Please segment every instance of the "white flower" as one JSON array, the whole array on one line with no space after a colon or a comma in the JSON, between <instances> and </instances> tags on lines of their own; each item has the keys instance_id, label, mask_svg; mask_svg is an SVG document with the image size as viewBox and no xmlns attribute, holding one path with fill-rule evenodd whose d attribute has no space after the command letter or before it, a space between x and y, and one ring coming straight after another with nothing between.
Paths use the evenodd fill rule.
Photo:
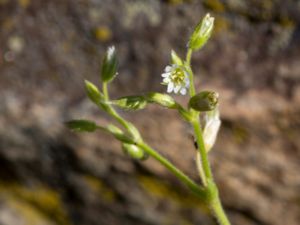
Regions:
<instances>
[{"instance_id":1,"label":"white flower","mask_svg":"<svg viewBox=\"0 0 300 225\"><path fill-rule=\"evenodd\" d=\"M184 68L182 66L174 65L176 64L169 66L168 65L165 69L165 72L161 75L163 78L163 83L161 84L167 85L167 92L170 93L173 91L177 94L179 92L181 93L179 94L185 95L187 92L188 87L189 89L189 80L188 75Z\"/></svg>"},{"instance_id":2,"label":"white flower","mask_svg":"<svg viewBox=\"0 0 300 225\"><path fill-rule=\"evenodd\" d=\"M215 143L218 132L221 125L221 121L219 117L219 112L217 108L215 111L210 112L206 114L204 118L205 124L203 131L203 137L205 145L207 152L212 148Z\"/></svg>"}]
</instances>

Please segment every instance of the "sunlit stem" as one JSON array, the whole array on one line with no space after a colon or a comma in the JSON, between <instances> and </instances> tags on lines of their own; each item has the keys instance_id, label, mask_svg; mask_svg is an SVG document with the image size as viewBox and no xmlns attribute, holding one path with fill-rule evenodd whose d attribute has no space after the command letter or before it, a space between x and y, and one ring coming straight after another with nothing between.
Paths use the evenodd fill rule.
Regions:
<instances>
[{"instance_id":1,"label":"sunlit stem","mask_svg":"<svg viewBox=\"0 0 300 225\"><path fill-rule=\"evenodd\" d=\"M216 191L216 195L209 199L208 204L212 212L220 225L231 225L225 213L219 198L218 191L216 186L214 182L212 174L204 141L203 136L202 130L200 122L200 113L192 110L190 112L193 118L191 124L193 127L197 143L198 149L197 155L196 157L198 170L205 190L209 193ZM194 76L193 72L191 68L191 64L192 50L188 49L186 60L186 66L189 74L190 84L189 93L191 97L195 95Z\"/></svg>"},{"instance_id":2,"label":"sunlit stem","mask_svg":"<svg viewBox=\"0 0 300 225\"><path fill-rule=\"evenodd\" d=\"M203 185L203 186L207 186L206 179L201 163L201 156L199 152L200 151L197 151L196 156L196 163L200 178L201 178Z\"/></svg>"},{"instance_id":3,"label":"sunlit stem","mask_svg":"<svg viewBox=\"0 0 300 225\"><path fill-rule=\"evenodd\" d=\"M104 98L107 102L109 99L108 86L107 88L108 84L107 82L103 82L103 83L102 87L103 91Z\"/></svg>"},{"instance_id":4,"label":"sunlit stem","mask_svg":"<svg viewBox=\"0 0 300 225\"><path fill-rule=\"evenodd\" d=\"M191 64L192 50L190 49L189 48L186 56L186 64L187 68L186 68L188 71L190 84L189 93L191 97L195 95L194 77L191 67Z\"/></svg>"}]
</instances>

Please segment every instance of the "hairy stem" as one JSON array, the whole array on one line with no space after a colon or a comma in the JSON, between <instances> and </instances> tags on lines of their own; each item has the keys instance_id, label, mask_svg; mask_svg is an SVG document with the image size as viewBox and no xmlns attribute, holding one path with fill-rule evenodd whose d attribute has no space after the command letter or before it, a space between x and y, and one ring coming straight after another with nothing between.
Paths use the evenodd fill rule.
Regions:
<instances>
[{"instance_id":1,"label":"hairy stem","mask_svg":"<svg viewBox=\"0 0 300 225\"><path fill-rule=\"evenodd\" d=\"M196 163L200 178L201 178L203 186L207 186L206 180L205 177L206 179L201 163L201 156L199 152L200 151L197 151L196 156Z\"/></svg>"},{"instance_id":2,"label":"hairy stem","mask_svg":"<svg viewBox=\"0 0 300 225\"><path fill-rule=\"evenodd\" d=\"M191 97L195 95L195 93L194 78L193 73L191 69L191 64L192 50L190 49L189 48L186 56L186 60L187 68L186 68L188 71L190 84L189 93Z\"/></svg>"},{"instance_id":3,"label":"hairy stem","mask_svg":"<svg viewBox=\"0 0 300 225\"><path fill-rule=\"evenodd\" d=\"M206 180L211 180L213 179L209 163L208 156L206 151L202 133L202 131L199 119L198 118L199 117L197 113L197 120L196 118L192 123L192 127L193 126L199 151L201 158L201 164L205 175L205 179L204 183L207 183Z\"/></svg>"},{"instance_id":4,"label":"hairy stem","mask_svg":"<svg viewBox=\"0 0 300 225\"><path fill-rule=\"evenodd\" d=\"M193 117L191 124L193 127L198 147L199 152L197 152L198 156L196 160L201 159L201 164L199 160L197 165L205 190L209 193L208 204L210 209L220 225L231 225L224 211L218 194L218 190L216 185L214 182L209 162L208 155L206 150L201 126L200 122L199 113L191 109L191 114ZM188 74L189 72L190 86L189 93L191 97L195 95L194 76L193 72L191 68L191 64L192 50L188 48L186 59Z\"/></svg>"},{"instance_id":5,"label":"hairy stem","mask_svg":"<svg viewBox=\"0 0 300 225\"><path fill-rule=\"evenodd\" d=\"M217 197L210 205L211 211L213 212L214 216L217 220L220 225L230 225L230 222L227 217L223 208L219 197Z\"/></svg>"}]
</instances>

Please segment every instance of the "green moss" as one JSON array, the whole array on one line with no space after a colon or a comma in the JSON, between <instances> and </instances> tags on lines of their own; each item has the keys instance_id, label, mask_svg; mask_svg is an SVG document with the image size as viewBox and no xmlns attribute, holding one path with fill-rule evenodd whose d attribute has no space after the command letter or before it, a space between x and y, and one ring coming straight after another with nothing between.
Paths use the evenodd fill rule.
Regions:
<instances>
[{"instance_id":1,"label":"green moss","mask_svg":"<svg viewBox=\"0 0 300 225\"><path fill-rule=\"evenodd\" d=\"M216 12L224 12L225 10L224 4L219 0L204 0L203 4L208 8Z\"/></svg>"},{"instance_id":2,"label":"green moss","mask_svg":"<svg viewBox=\"0 0 300 225\"><path fill-rule=\"evenodd\" d=\"M13 183L0 183L0 194L4 196L8 201L11 206L15 208L22 213L25 218L31 221L30 225L34 225L36 220L37 221L42 218L46 218L50 221L54 221L58 224L63 225L70 225L67 216L60 198L59 194L52 190L46 187L40 186L30 187L26 187L19 184Z\"/></svg>"},{"instance_id":3,"label":"green moss","mask_svg":"<svg viewBox=\"0 0 300 225\"><path fill-rule=\"evenodd\" d=\"M184 0L168 0L168 3L174 5L180 4L184 2Z\"/></svg>"},{"instance_id":4,"label":"green moss","mask_svg":"<svg viewBox=\"0 0 300 225\"><path fill-rule=\"evenodd\" d=\"M286 16L282 16L280 19L279 24L280 22L280 25L286 28L291 28L295 26L295 21L294 21L288 17Z\"/></svg>"},{"instance_id":5,"label":"green moss","mask_svg":"<svg viewBox=\"0 0 300 225\"><path fill-rule=\"evenodd\" d=\"M15 198L8 198L10 199L6 199L8 204L8 207L10 207L24 218L25 225L39 225L42 223L44 224L48 222L51 224L51 222L48 217L47 219L44 214L41 213L35 208L31 205L25 202L19 200Z\"/></svg>"},{"instance_id":6,"label":"green moss","mask_svg":"<svg viewBox=\"0 0 300 225\"><path fill-rule=\"evenodd\" d=\"M194 195L189 192L188 191L183 193L183 191L175 188L169 184L168 184L163 181L153 177L143 175L138 177L138 180L140 184L144 189L145 191L151 195L163 200L167 200L175 203L181 206L181 207L190 208L198 208L205 212L209 213L208 212L202 201L200 200Z\"/></svg>"},{"instance_id":7,"label":"green moss","mask_svg":"<svg viewBox=\"0 0 300 225\"><path fill-rule=\"evenodd\" d=\"M110 28L106 26L99 26L94 29L93 33L96 39L102 42L106 42L112 39L112 32Z\"/></svg>"},{"instance_id":8,"label":"green moss","mask_svg":"<svg viewBox=\"0 0 300 225\"><path fill-rule=\"evenodd\" d=\"M91 176L84 176L83 178L89 186L91 190L98 194L100 198L108 202L114 202L116 198L116 196L114 192L106 185L99 179L95 177Z\"/></svg>"},{"instance_id":9,"label":"green moss","mask_svg":"<svg viewBox=\"0 0 300 225\"><path fill-rule=\"evenodd\" d=\"M3 5L7 4L9 1L10 0L0 0L0 6Z\"/></svg>"},{"instance_id":10,"label":"green moss","mask_svg":"<svg viewBox=\"0 0 300 225\"><path fill-rule=\"evenodd\" d=\"M23 8L27 8L30 4L31 3L30 0L18 0L19 5Z\"/></svg>"},{"instance_id":11,"label":"green moss","mask_svg":"<svg viewBox=\"0 0 300 225\"><path fill-rule=\"evenodd\" d=\"M249 138L250 134L246 128L238 125L235 125L232 130L233 132L233 136L236 142L241 144L242 143L244 142Z\"/></svg>"},{"instance_id":12,"label":"green moss","mask_svg":"<svg viewBox=\"0 0 300 225\"><path fill-rule=\"evenodd\" d=\"M230 29L230 23L225 17L221 16L217 16L219 15L215 16L215 20L214 31L212 31L216 34L220 32L222 32L226 31Z\"/></svg>"}]
</instances>

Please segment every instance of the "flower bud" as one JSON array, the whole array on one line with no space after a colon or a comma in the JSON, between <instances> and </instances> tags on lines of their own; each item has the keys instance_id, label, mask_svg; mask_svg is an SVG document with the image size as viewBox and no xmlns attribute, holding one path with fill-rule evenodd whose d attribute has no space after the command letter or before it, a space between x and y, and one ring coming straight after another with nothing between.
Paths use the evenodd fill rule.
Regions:
<instances>
[{"instance_id":1,"label":"flower bud","mask_svg":"<svg viewBox=\"0 0 300 225\"><path fill-rule=\"evenodd\" d=\"M65 125L73 131L80 132L93 132L99 127L93 121L85 120L73 120L65 123Z\"/></svg>"},{"instance_id":2,"label":"flower bud","mask_svg":"<svg viewBox=\"0 0 300 225\"><path fill-rule=\"evenodd\" d=\"M183 61L181 59L173 49L171 52L171 56L172 64L175 64L179 66L183 66Z\"/></svg>"},{"instance_id":3,"label":"flower bud","mask_svg":"<svg viewBox=\"0 0 300 225\"><path fill-rule=\"evenodd\" d=\"M206 15L203 19L196 27L193 33L190 38L188 45L189 48L195 51L196 50L198 50L204 46L207 41L210 37L214 26L214 17L211 17L210 14L206 14Z\"/></svg>"},{"instance_id":4,"label":"flower bud","mask_svg":"<svg viewBox=\"0 0 300 225\"><path fill-rule=\"evenodd\" d=\"M174 99L170 96L166 94L156 93L153 92L146 95L147 100L150 102L152 102L171 109L175 109L178 108L178 105Z\"/></svg>"},{"instance_id":5,"label":"flower bud","mask_svg":"<svg viewBox=\"0 0 300 225\"><path fill-rule=\"evenodd\" d=\"M117 74L117 64L118 64L116 55L115 48L116 47L113 46L109 47L104 57L102 64L102 68L101 73L103 83L104 82L110 82L114 79Z\"/></svg>"},{"instance_id":6,"label":"flower bud","mask_svg":"<svg viewBox=\"0 0 300 225\"><path fill-rule=\"evenodd\" d=\"M132 123L128 122L127 123L127 129L130 134L132 137L134 142L136 143L142 140L141 136L138 130Z\"/></svg>"},{"instance_id":7,"label":"flower bud","mask_svg":"<svg viewBox=\"0 0 300 225\"><path fill-rule=\"evenodd\" d=\"M130 110L139 110L145 108L145 107L147 104L147 100L142 96L126 96L128 97L123 97L116 100L112 101L112 105L113 104L123 109Z\"/></svg>"},{"instance_id":8,"label":"flower bud","mask_svg":"<svg viewBox=\"0 0 300 225\"><path fill-rule=\"evenodd\" d=\"M125 143L134 143L134 141L132 139L125 135L123 131L117 127L111 124L110 123L107 127L107 130L117 139Z\"/></svg>"},{"instance_id":9,"label":"flower bud","mask_svg":"<svg viewBox=\"0 0 300 225\"><path fill-rule=\"evenodd\" d=\"M210 111L215 109L218 103L218 99L219 95L217 92L209 91L203 91L193 96L189 101L189 107L197 111Z\"/></svg>"},{"instance_id":10,"label":"flower bud","mask_svg":"<svg viewBox=\"0 0 300 225\"><path fill-rule=\"evenodd\" d=\"M104 111L108 111L109 110L107 104L104 100L104 96L103 95L96 86L92 83L86 80L85 81L85 86L86 92L90 100L98 106L102 108Z\"/></svg>"},{"instance_id":11,"label":"flower bud","mask_svg":"<svg viewBox=\"0 0 300 225\"><path fill-rule=\"evenodd\" d=\"M124 152L124 153L135 159L142 160L144 160L148 158L148 154L147 154L139 147L133 144L128 144L124 143L122 144L122 148Z\"/></svg>"},{"instance_id":12,"label":"flower bud","mask_svg":"<svg viewBox=\"0 0 300 225\"><path fill-rule=\"evenodd\" d=\"M87 80L85 80L85 87L87 94L91 101L98 105L103 99L103 95L102 94L96 86L92 83Z\"/></svg>"}]
</instances>

